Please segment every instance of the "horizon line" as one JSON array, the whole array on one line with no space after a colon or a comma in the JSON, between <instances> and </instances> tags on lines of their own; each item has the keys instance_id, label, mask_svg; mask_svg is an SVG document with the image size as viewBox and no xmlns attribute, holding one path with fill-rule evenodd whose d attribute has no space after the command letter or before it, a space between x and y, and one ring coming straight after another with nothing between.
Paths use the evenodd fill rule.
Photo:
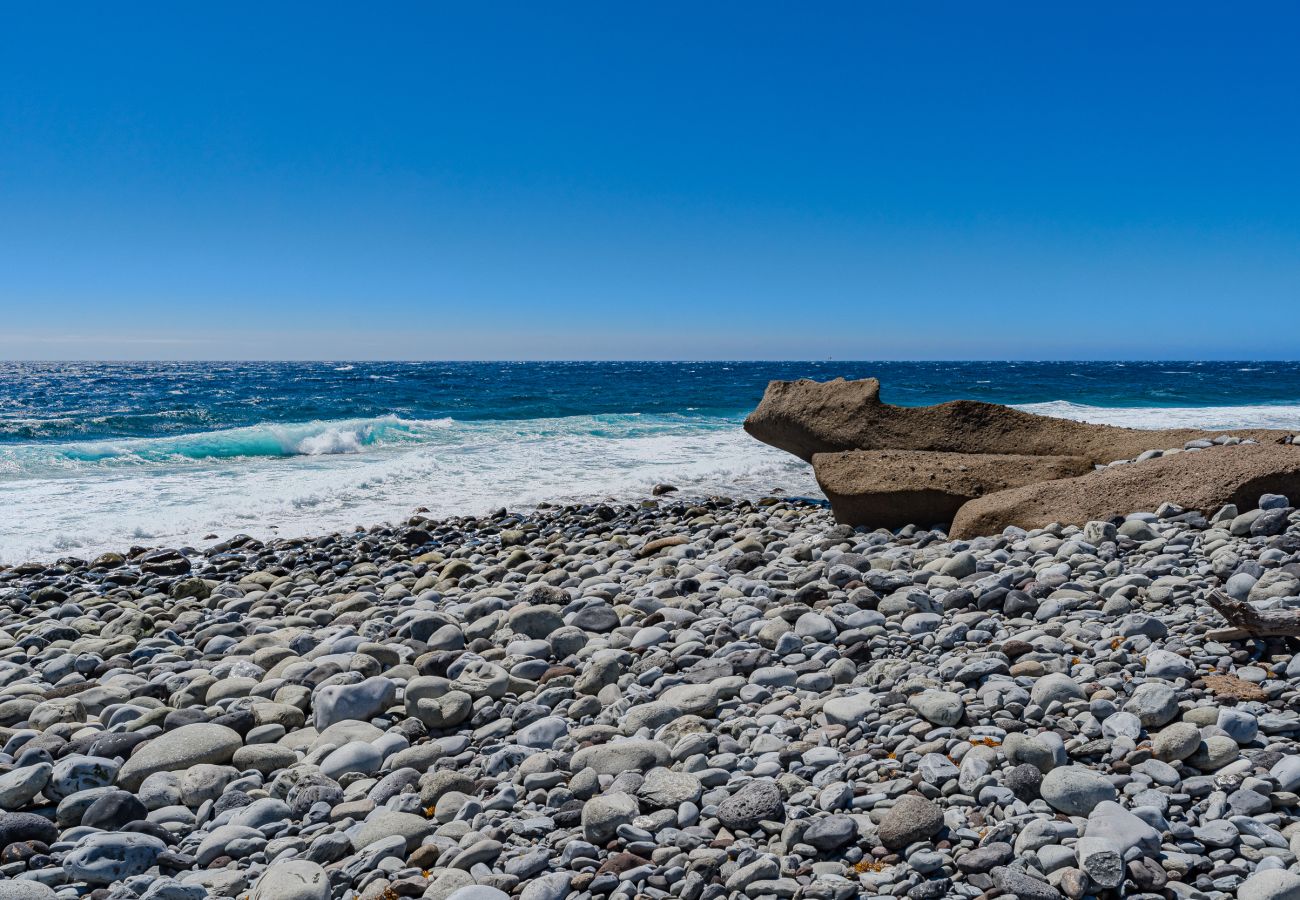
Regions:
<instances>
[{"instance_id":1,"label":"horizon line","mask_svg":"<svg viewBox=\"0 0 1300 900\"><path fill-rule=\"evenodd\" d=\"M1292 357L1241 357L1237 358L1159 357L1036 358L1024 357L955 358L937 357L896 359L884 358L676 358L417 358L290 358L255 357L243 358L64 358L56 359L26 358L0 358L0 364L32 364L51 365L77 363L82 364L238 364L263 363L313 365L318 364L496 364L612 364L627 363L650 364L738 364L779 363L843 364L913 364L936 363L963 364L1016 363L1050 364L1107 363L1167 364L1290 363L1300 362L1300 356Z\"/></svg>"}]
</instances>

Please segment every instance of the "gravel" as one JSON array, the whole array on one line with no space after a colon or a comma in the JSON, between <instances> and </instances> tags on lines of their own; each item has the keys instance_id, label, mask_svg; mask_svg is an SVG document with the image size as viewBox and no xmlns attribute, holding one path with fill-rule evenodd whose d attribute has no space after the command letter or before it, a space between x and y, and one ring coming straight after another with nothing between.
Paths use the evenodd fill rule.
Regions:
<instances>
[{"instance_id":1,"label":"gravel","mask_svg":"<svg viewBox=\"0 0 1300 900\"><path fill-rule=\"evenodd\" d=\"M1263 498L1267 508L1202 516L1171 508L1113 520L950 542L939 530L854 531L810 501L671 498L630 505L553 506L475 518L411 521L307 540L226 539L207 549L160 548L0 569L0 898L382 900L397 897L528 900L923 897L1283 898L1300 896L1300 658L1284 640L1242 640L1223 631L1204 596L1224 586L1262 607L1300 608L1300 524L1287 498Z\"/></svg>"}]
</instances>

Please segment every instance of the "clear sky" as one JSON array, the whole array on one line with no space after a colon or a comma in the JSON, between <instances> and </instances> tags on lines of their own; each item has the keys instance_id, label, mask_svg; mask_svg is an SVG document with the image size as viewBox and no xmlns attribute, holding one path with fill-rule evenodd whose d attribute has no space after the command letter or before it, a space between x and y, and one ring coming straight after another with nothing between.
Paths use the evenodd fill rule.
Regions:
<instances>
[{"instance_id":1,"label":"clear sky","mask_svg":"<svg viewBox=\"0 0 1300 900\"><path fill-rule=\"evenodd\" d=\"M12 358L1300 358L1300 8L1291 3L759 3L5 3L0 8L0 356Z\"/></svg>"}]
</instances>

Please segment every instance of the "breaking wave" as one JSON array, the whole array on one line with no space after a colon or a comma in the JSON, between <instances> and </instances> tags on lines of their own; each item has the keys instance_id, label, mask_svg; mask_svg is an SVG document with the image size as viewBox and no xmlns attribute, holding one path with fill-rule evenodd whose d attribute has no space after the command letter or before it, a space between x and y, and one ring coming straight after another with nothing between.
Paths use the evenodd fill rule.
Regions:
<instances>
[{"instance_id":1,"label":"breaking wave","mask_svg":"<svg viewBox=\"0 0 1300 900\"><path fill-rule=\"evenodd\" d=\"M24 510L24 516L0 517L0 562L94 553L133 545L204 545L209 535L314 535L403 518L420 506L437 515L482 514L499 507L524 508L542 501L626 500L646 496L653 483L671 482L685 495L721 493L757 497L777 487L794 494L819 496L810 468L799 459L754 440L741 430L739 419L706 416L620 414L481 421L374 419L258 426L171 437L75 444L27 444L0 448L0 500L0 507Z\"/></svg>"},{"instance_id":2,"label":"breaking wave","mask_svg":"<svg viewBox=\"0 0 1300 900\"><path fill-rule=\"evenodd\" d=\"M275 423L174 436L27 446L27 452L44 450L50 457L90 463L138 463L267 457L312 456L359 453L378 446L420 441L432 431L450 426L451 419L415 422L392 417L368 419L299 423Z\"/></svg>"}]
</instances>

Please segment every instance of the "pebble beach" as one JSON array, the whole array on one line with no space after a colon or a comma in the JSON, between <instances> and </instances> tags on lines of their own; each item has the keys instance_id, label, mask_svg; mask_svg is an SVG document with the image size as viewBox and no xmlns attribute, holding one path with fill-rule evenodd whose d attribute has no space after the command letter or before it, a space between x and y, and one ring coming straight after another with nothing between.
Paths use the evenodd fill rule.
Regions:
<instances>
[{"instance_id":1,"label":"pebble beach","mask_svg":"<svg viewBox=\"0 0 1300 900\"><path fill-rule=\"evenodd\" d=\"M801 7L763 2L727 7L417 4L256 8L9 5L0 37L0 804L0 900L1300 900L1300 127L1296 126L1298 6L1277 3L1241 16L1206 7L846 3Z\"/></svg>"},{"instance_id":2,"label":"pebble beach","mask_svg":"<svg viewBox=\"0 0 1300 900\"><path fill-rule=\"evenodd\" d=\"M792 499L675 499L671 495L635 503L552 506L480 517L426 518L312 539L231 538L204 549L135 551L14 566L0 572L0 898L339 900L412 897L470 899L952 897L1282 898L1300 896L1300 702L1300 658L1285 639L1223 641L1205 595L1215 587L1265 608L1292 605L1300 591L1300 515L1279 495L1209 517L1170 506L1120 519L953 541L937 529L865 530L835 524L824 504Z\"/></svg>"}]
</instances>

